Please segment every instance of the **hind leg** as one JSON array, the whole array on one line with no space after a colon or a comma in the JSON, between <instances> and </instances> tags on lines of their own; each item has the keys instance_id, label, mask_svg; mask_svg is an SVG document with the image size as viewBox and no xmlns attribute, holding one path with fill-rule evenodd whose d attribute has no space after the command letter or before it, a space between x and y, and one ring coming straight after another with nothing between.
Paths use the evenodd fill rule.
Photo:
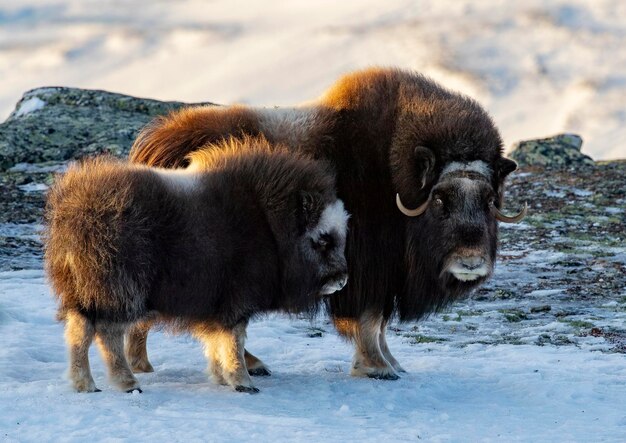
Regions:
<instances>
[{"instance_id":1,"label":"hind leg","mask_svg":"<svg viewBox=\"0 0 626 443\"><path fill-rule=\"evenodd\" d=\"M66 314L65 337L69 350L69 377L75 389L79 392L98 392L90 370L88 354L89 348L93 340L95 333L95 328L86 318L77 312L71 311Z\"/></svg>"},{"instance_id":2,"label":"hind leg","mask_svg":"<svg viewBox=\"0 0 626 443\"><path fill-rule=\"evenodd\" d=\"M393 367L385 357L382 352L380 344L381 327L383 322L383 318L381 314L364 313L358 319L342 318L334 319L335 325L340 334L353 341L356 347L351 370L351 375L359 377L366 377L389 380L395 380L399 378Z\"/></svg>"},{"instance_id":3,"label":"hind leg","mask_svg":"<svg viewBox=\"0 0 626 443\"><path fill-rule=\"evenodd\" d=\"M394 358L389 349L386 340L386 333L387 321L383 320L380 327L379 344L382 353L385 358L392 366L397 372L405 373L406 372L395 358Z\"/></svg>"},{"instance_id":4,"label":"hind leg","mask_svg":"<svg viewBox=\"0 0 626 443\"><path fill-rule=\"evenodd\" d=\"M247 322L241 322L231 329L207 326L196 327L193 334L204 344L205 354L211 365L211 371L214 377L218 382L222 381L236 390L240 392L256 393L259 390L253 386L246 364L244 355L245 351L244 346L246 334L246 328ZM215 371L219 371L218 375Z\"/></svg>"},{"instance_id":5,"label":"hind leg","mask_svg":"<svg viewBox=\"0 0 626 443\"><path fill-rule=\"evenodd\" d=\"M96 323L96 340L103 358L107 366L111 382L120 389L129 392L136 390L141 392L138 381L134 376L129 366L124 354L124 334L126 327L122 324L103 322Z\"/></svg>"},{"instance_id":6,"label":"hind leg","mask_svg":"<svg viewBox=\"0 0 626 443\"><path fill-rule=\"evenodd\" d=\"M253 376L270 376L271 372L263 362L251 353L244 349L244 357L246 364L247 369L249 374Z\"/></svg>"},{"instance_id":7,"label":"hind leg","mask_svg":"<svg viewBox=\"0 0 626 443\"><path fill-rule=\"evenodd\" d=\"M126 357L131 368L134 373L147 373L155 371L148 358L147 351L147 340L149 331L154 324L154 320L144 320L131 325L126 336L125 353Z\"/></svg>"}]
</instances>

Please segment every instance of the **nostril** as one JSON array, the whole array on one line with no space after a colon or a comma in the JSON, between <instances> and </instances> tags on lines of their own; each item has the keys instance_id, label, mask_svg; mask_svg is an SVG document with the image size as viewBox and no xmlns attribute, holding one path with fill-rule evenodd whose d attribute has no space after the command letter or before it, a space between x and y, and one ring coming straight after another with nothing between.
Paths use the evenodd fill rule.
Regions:
<instances>
[{"instance_id":1,"label":"nostril","mask_svg":"<svg viewBox=\"0 0 626 443\"><path fill-rule=\"evenodd\" d=\"M485 262L486 261L484 257L480 256L474 256L470 257L463 257L459 258L459 263L465 268L469 270L474 270L482 266Z\"/></svg>"}]
</instances>

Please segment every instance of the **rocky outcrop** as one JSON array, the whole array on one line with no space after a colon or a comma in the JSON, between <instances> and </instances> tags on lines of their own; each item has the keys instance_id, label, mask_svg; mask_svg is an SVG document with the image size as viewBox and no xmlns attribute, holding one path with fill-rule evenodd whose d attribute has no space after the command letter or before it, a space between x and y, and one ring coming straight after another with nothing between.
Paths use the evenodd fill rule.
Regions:
<instances>
[{"instance_id":1,"label":"rocky outcrop","mask_svg":"<svg viewBox=\"0 0 626 443\"><path fill-rule=\"evenodd\" d=\"M592 158L582 153L581 151L583 140L579 135L573 134L561 134L547 138L522 141L515 144L509 154L510 158L514 159L520 167L535 166L540 166L552 168L567 168L588 166L592 166L595 164Z\"/></svg>"},{"instance_id":2,"label":"rocky outcrop","mask_svg":"<svg viewBox=\"0 0 626 443\"><path fill-rule=\"evenodd\" d=\"M17 104L16 108L6 121L0 125L0 171L6 170L18 163L37 163L53 161L63 161L98 153L108 153L118 156L126 155L139 129L156 116L165 114L184 105L180 102L168 102L139 98L103 91L61 87L46 87L28 91Z\"/></svg>"},{"instance_id":3,"label":"rocky outcrop","mask_svg":"<svg viewBox=\"0 0 626 443\"><path fill-rule=\"evenodd\" d=\"M46 87L32 90L25 93L8 119L0 125L0 171L5 171L19 163L29 163L60 162L100 153L107 153L121 157L126 156L138 131L152 119L185 105L180 102L166 102L129 96L105 91L60 87ZM582 138L574 134L562 134L547 138L522 141L515 144L509 155L522 167L539 166L554 168L565 168L594 165L594 161L588 156L581 153Z\"/></svg>"}]
</instances>

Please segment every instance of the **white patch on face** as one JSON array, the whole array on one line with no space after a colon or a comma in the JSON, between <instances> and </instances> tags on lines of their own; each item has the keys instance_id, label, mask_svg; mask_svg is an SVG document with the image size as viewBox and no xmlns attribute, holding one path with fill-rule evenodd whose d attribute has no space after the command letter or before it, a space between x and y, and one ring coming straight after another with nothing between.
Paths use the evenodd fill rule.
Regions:
<instances>
[{"instance_id":1,"label":"white patch on face","mask_svg":"<svg viewBox=\"0 0 626 443\"><path fill-rule=\"evenodd\" d=\"M486 259L481 265L473 269L469 269L458 261L454 261L448 266L447 271L451 273L454 277L461 281L472 281L488 275L491 271L490 266L490 262Z\"/></svg>"},{"instance_id":2,"label":"white patch on face","mask_svg":"<svg viewBox=\"0 0 626 443\"><path fill-rule=\"evenodd\" d=\"M449 268L449 272L453 274L454 277L461 281L472 281L480 278L485 276L489 274L489 270L486 265L471 271L464 270L464 269L456 264Z\"/></svg>"},{"instance_id":3,"label":"white patch on face","mask_svg":"<svg viewBox=\"0 0 626 443\"><path fill-rule=\"evenodd\" d=\"M480 174L484 176L488 179L491 179L492 174L492 170L486 162L479 160L474 161L465 163L463 162L452 162L447 165L443 170L441 174L443 176L450 173L457 171L466 171L475 172Z\"/></svg>"},{"instance_id":4,"label":"white patch on face","mask_svg":"<svg viewBox=\"0 0 626 443\"><path fill-rule=\"evenodd\" d=\"M348 278L347 276L343 276L343 277L339 279L326 284L322 289L320 292L321 295L329 295L340 290L346 285Z\"/></svg>"},{"instance_id":5,"label":"white patch on face","mask_svg":"<svg viewBox=\"0 0 626 443\"><path fill-rule=\"evenodd\" d=\"M325 208L322 213L319 221L316 227L314 228L313 233L314 238L316 238L323 234L335 231L340 235L342 239L345 239L347 231L347 224L350 216L344 208L343 200L338 199L333 203Z\"/></svg>"},{"instance_id":6,"label":"white patch on face","mask_svg":"<svg viewBox=\"0 0 626 443\"><path fill-rule=\"evenodd\" d=\"M176 192L191 193L198 187L198 180L200 175L195 167L191 167L184 169L175 169L155 168L151 168L169 188Z\"/></svg>"},{"instance_id":7,"label":"white patch on face","mask_svg":"<svg viewBox=\"0 0 626 443\"><path fill-rule=\"evenodd\" d=\"M479 185L476 181L466 177L458 177L460 178L455 178L454 184L455 183L459 183L461 188L462 192L466 195L477 189L478 189Z\"/></svg>"}]
</instances>

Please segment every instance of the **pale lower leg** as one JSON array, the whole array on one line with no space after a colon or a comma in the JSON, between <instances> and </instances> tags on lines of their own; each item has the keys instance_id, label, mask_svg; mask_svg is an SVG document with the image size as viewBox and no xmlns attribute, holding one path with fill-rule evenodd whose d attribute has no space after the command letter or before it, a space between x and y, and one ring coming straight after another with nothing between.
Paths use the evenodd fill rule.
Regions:
<instances>
[{"instance_id":1,"label":"pale lower leg","mask_svg":"<svg viewBox=\"0 0 626 443\"><path fill-rule=\"evenodd\" d=\"M383 319L381 314L364 313L359 319L335 319L335 325L340 333L353 341L356 347L351 370L351 375L356 376L392 380L399 378L393 367L386 359L380 347L380 336Z\"/></svg>"},{"instance_id":2,"label":"pale lower leg","mask_svg":"<svg viewBox=\"0 0 626 443\"><path fill-rule=\"evenodd\" d=\"M246 364L244 356L245 351L244 346L246 334L246 323L240 323L231 329L215 328L196 328L194 334L203 342L206 356L210 363L210 371L219 383L220 379L238 391L247 392L258 392L258 389L254 388Z\"/></svg>"},{"instance_id":3,"label":"pale lower leg","mask_svg":"<svg viewBox=\"0 0 626 443\"><path fill-rule=\"evenodd\" d=\"M141 392L138 381L134 376L129 366L124 354L124 338L125 326L120 324L106 323L98 323L96 326L96 340L103 358L107 366L111 382L120 389L129 392L135 390Z\"/></svg>"},{"instance_id":4,"label":"pale lower leg","mask_svg":"<svg viewBox=\"0 0 626 443\"><path fill-rule=\"evenodd\" d=\"M145 320L134 324L130 327L126 337L125 354L132 371L136 373L140 373L153 372L154 370L148 358L147 351L147 340L149 331L154 322L151 320Z\"/></svg>"},{"instance_id":5,"label":"pale lower leg","mask_svg":"<svg viewBox=\"0 0 626 443\"><path fill-rule=\"evenodd\" d=\"M392 366L397 372L406 372L399 363L393 356L390 351L386 341L386 333L387 321L383 320L381 324L379 339L379 345L382 353L385 358Z\"/></svg>"},{"instance_id":6,"label":"pale lower leg","mask_svg":"<svg viewBox=\"0 0 626 443\"><path fill-rule=\"evenodd\" d=\"M220 362L212 355L211 358L207 355L207 359L210 359L209 364L209 370L211 374L213 381L217 384L224 385L228 385L228 384L224 376L224 372Z\"/></svg>"},{"instance_id":7,"label":"pale lower leg","mask_svg":"<svg viewBox=\"0 0 626 443\"><path fill-rule=\"evenodd\" d=\"M79 392L95 392L99 391L96 387L90 369L88 354L89 348L93 340L95 333L95 328L85 317L76 312L68 312L66 315L65 338L68 345L70 362L69 367L69 377L75 389Z\"/></svg>"}]
</instances>

